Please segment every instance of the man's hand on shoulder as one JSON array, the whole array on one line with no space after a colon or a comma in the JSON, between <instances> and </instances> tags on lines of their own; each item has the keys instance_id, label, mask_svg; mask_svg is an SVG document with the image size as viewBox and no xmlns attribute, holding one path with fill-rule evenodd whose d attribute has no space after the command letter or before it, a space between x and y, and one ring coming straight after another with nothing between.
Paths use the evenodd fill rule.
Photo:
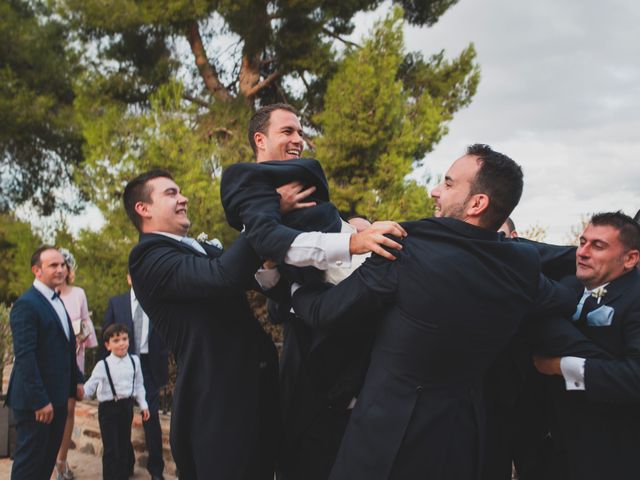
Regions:
<instances>
[{"instance_id":1,"label":"man's hand on shoulder","mask_svg":"<svg viewBox=\"0 0 640 480\"><path fill-rule=\"evenodd\" d=\"M47 424L51 423L54 417L54 410L52 405L53 404L49 403L42 408L35 411L35 420L38 422Z\"/></svg>"},{"instance_id":2,"label":"man's hand on shoulder","mask_svg":"<svg viewBox=\"0 0 640 480\"><path fill-rule=\"evenodd\" d=\"M389 221L379 221L374 223L368 228L352 235L350 238L349 250L351 254L361 254L369 252L375 253L389 260L396 260L394 256L382 247L398 250L402 250L402 245L384 235L391 235L400 238L406 237L407 233L404 228L395 222Z\"/></svg>"},{"instance_id":3,"label":"man's hand on shoulder","mask_svg":"<svg viewBox=\"0 0 640 480\"><path fill-rule=\"evenodd\" d=\"M282 214L286 214L294 210L298 209L311 207L316 205L316 202L303 202L303 200L310 196L316 189L315 185L304 189L304 186L301 182L296 181L283 185L275 190L280 194L280 210Z\"/></svg>"}]
</instances>

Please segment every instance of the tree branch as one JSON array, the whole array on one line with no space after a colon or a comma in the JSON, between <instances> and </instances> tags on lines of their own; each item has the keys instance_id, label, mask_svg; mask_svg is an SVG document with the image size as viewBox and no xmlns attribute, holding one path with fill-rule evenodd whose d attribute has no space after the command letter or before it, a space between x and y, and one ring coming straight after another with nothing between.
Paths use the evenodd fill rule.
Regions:
<instances>
[{"instance_id":1,"label":"tree branch","mask_svg":"<svg viewBox=\"0 0 640 480\"><path fill-rule=\"evenodd\" d=\"M210 108L211 104L203 99L198 98L193 96L189 94L184 93L182 97L186 100L190 101L196 104L206 108Z\"/></svg>"},{"instance_id":2,"label":"tree branch","mask_svg":"<svg viewBox=\"0 0 640 480\"><path fill-rule=\"evenodd\" d=\"M231 96L228 91L220 81L217 73L209 61L202 41L197 22L193 21L187 26L186 35L188 41L195 58L196 65L207 89L213 94L216 99L224 101L231 99Z\"/></svg>"},{"instance_id":3,"label":"tree branch","mask_svg":"<svg viewBox=\"0 0 640 480\"><path fill-rule=\"evenodd\" d=\"M340 41L346 45L358 48L362 47L356 43L350 41L343 38L334 32L324 27L323 26L322 31L322 32L329 36L330 36Z\"/></svg>"},{"instance_id":4,"label":"tree branch","mask_svg":"<svg viewBox=\"0 0 640 480\"><path fill-rule=\"evenodd\" d=\"M265 88L269 86L283 74L279 70L269 75L263 80L245 92L245 96L248 98L255 96L258 92Z\"/></svg>"}]
</instances>

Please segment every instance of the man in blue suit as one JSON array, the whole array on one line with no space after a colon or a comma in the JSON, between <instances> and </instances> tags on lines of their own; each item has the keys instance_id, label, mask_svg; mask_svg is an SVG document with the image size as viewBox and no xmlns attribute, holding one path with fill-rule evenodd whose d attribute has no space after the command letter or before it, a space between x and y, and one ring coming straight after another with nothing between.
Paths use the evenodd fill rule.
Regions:
<instances>
[{"instance_id":1,"label":"man in blue suit","mask_svg":"<svg viewBox=\"0 0 640 480\"><path fill-rule=\"evenodd\" d=\"M143 423L148 454L147 469L153 480L163 478L164 463L162 453L162 433L159 418L160 388L168 382L168 350L157 332L153 329L148 317L140 305L132 288L131 291L110 298L102 327L104 331L110 324L121 323L127 326L129 332L130 346L130 352L138 354L140 359L143 376L147 402L149 406L150 416L149 420ZM131 278L127 273L127 281L131 286ZM132 463L135 461L132 450ZM107 350L102 350L104 357Z\"/></svg>"},{"instance_id":2,"label":"man in blue suit","mask_svg":"<svg viewBox=\"0 0 640 480\"><path fill-rule=\"evenodd\" d=\"M83 398L82 375L76 363L76 342L68 315L55 289L64 283L66 272L64 259L57 249L51 246L42 246L35 251L31 260L31 268L35 278L33 285L14 303L10 316L10 325L12 331L15 359L8 390L7 403L13 410L16 423L16 450L11 476L12 480L48 480L54 467L63 432L67 414L67 401L72 395L79 400Z\"/></svg>"}]
</instances>

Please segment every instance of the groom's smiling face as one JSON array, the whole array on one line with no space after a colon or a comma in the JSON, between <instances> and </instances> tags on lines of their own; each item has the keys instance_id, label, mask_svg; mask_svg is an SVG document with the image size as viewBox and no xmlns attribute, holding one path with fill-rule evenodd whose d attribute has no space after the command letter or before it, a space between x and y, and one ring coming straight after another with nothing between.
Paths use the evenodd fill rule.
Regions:
<instances>
[{"instance_id":1,"label":"groom's smiling face","mask_svg":"<svg viewBox=\"0 0 640 480\"><path fill-rule=\"evenodd\" d=\"M271 112L266 133L257 132L254 138L256 143L256 158L258 162L274 160L287 160L299 158L302 152L304 143L302 136L302 128L298 117L290 111L278 109Z\"/></svg>"}]
</instances>

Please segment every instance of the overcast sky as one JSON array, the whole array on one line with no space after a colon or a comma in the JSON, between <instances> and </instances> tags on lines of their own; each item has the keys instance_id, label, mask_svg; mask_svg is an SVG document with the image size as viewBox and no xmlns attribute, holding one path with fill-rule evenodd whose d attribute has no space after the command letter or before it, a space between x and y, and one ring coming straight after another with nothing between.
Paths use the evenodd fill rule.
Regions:
<instances>
[{"instance_id":1,"label":"overcast sky","mask_svg":"<svg viewBox=\"0 0 640 480\"><path fill-rule=\"evenodd\" d=\"M463 153L466 145L477 142L486 143L520 163L525 173L524 197L512 216L520 230L536 223L547 228L549 241L560 242L566 239L571 226L579 223L582 215L599 211L620 209L633 216L640 206L640 2L632 0L561 0L514 1L510 0L460 0L431 28L407 28L406 41L409 50L422 50L427 56L443 48L451 58L471 42L475 43L481 68L481 79L478 91L470 106L458 113L450 126L450 132L427 158L426 166L434 176L444 173L452 161ZM359 30L371 22L370 18L363 18Z\"/></svg>"},{"instance_id":2,"label":"overcast sky","mask_svg":"<svg viewBox=\"0 0 640 480\"><path fill-rule=\"evenodd\" d=\"M467 144L485 142L520 163L525 171L525 193L512 217L520 231L535 224L547 228L547 240L560 243L567 239L571 227L579 223L583 215L599 211L621 209L632 216L640 206L640 2L632 0L561 0L516 1L512 0L460 0L431 28L407 28L406 41L408 50L420 50L427 56L444 48L450 58L455 56L471 42L475 43L481 70L481 80L478 91L470 106L457 114L450 126L450 132L427 158L425 167L432 176L442 175L453 160L463 154ZM390 9L388 2L373 14L358 15L356 38L370 30L375 20ZM73 225L97 227L101 223L93 208Z\"/></svg>"}]
</instances>

